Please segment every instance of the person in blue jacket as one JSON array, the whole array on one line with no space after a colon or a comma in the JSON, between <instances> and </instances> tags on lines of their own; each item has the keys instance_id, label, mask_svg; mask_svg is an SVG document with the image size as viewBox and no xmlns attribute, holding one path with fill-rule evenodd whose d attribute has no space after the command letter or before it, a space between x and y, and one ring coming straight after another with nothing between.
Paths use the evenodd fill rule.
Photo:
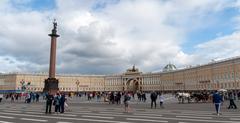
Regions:
<instances>
[{"instance_id":1,"label":"person in blue jacket","mask_svg":"<svg viewBox=\"0 0 240 123\"><path fill-rule=\"evenodd\" d=\"M215 105L215 107L217 115L221 114L220 113L221 104L223 101L222 96L218 93L220 92L216 91L215 92L213 95L213 102Z\"/></svg>"}]
</instances>

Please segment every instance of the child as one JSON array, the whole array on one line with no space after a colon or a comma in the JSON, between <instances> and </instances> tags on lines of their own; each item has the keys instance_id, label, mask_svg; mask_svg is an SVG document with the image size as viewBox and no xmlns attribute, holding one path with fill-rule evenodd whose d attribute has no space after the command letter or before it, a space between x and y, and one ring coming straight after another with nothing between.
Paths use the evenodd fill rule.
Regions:
<instances>
[{"instance_id":1,"label":"child","mask_svg":"<svg viewBox=\"0 0 240 123\"><path fill-rule=\"evenodd\" d=\"M161 93L159 98L160 100L160 107L163 108L164 108L163 105L164 98L162 94Z\"/></svg>"}]
</instances>

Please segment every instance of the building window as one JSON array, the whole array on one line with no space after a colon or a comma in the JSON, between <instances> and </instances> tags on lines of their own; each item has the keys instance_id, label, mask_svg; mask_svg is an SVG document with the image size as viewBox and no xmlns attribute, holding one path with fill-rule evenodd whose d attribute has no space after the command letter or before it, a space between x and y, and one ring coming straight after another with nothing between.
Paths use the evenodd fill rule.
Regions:
<instances>
[{"instance_id":1,"label":"building window","mask_svg":"<svg viewBox=\"0 0 240 123\"><path fill-rule=\"evenodd\" d=\"M223 83L221 83L221 88L223 88Z\"/></svg>"}]
</instances>

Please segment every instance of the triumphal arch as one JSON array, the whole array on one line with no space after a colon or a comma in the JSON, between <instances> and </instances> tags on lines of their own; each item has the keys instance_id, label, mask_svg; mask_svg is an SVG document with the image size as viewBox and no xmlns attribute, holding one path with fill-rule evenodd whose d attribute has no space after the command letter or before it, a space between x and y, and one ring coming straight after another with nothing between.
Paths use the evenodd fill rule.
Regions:
<instances>
[{"instance_id":1,"label":"triumphal arch","mask_svg":"<svg viewBox=\"0 0 240 123\"><path fill-rule=\"evenodd\" d=\"M124 74L123 77L123 91L125 91L138 92L142 90L142 72L138 72L140 71L136 68L135 69L135 64L132 68L128 69L127 70Z\"/></svg>"}]
</instances>

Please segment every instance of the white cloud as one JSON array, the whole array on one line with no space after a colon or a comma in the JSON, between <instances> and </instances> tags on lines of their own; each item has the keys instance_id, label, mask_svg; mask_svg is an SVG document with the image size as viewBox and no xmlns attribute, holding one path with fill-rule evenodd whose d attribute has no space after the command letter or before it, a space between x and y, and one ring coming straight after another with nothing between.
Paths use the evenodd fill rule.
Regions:
<instances>
[{"instance_id":1,"label":"white cloud","mask_svg":"<svg viewBox=\"0 0 240 123\"><path fill-rule=\"evenodd\" d=\"M187 54L183 52L181 46L184 42L188 33L199 28L205 28L210 24L204 21L205 17L218 12L228 7L232 7L232 3L224 0L174 0L170 1L148 0L122 0L118 2L112 2L101 3L106 5L96 8L97 1L91 0L58 0L54 9L50 11L29 11L19 10L15 8L7 1L0 3L0 10L5 10L0 12L0 56L7 56L12 58L16 61L15 64L7 64L4 59L0 60L4 64L8 66L4 68L0 68L0 71L5 71L7 67L11 71L48 71L46 66L48 66L49 56L50 39L47 35L52 30L51 19L55 17L58 19L58 32L61 36L58 38L57 65L58 72L65 73L117 73L122 72L130 66L135 64L143 71L153 71L169 62L173 62L179 66L187 65L198 62L200 54ZM209 51L213 49L206 46L220 46L220 44L211 42L223 42L231 37L217 39L208 43L199 45L197 48ZM206 59L213 56L205 56ZM236 38L237 37L234 33L232 36ZM234 49L235 48L229 47L229 49ZM211 22L211 18L207 21Z\"/></svg>"},{"instance_id":2,"label":"white cloud","mask_svg":"<svg viewBox=\"0 0 240 123\"><path fill-rule=\"evenodd\" d=\"M5 55L9 55L15 57L19 60L33 60L37 58L33 57L37 54L42 57L44 58L44 55L48 54L47 50L46 52L46 47L50 44L48 40L49 40L46 33L48 30L47 31L48 26L45 20L42 19L45 15L41 13L33 12L26 12L21 13L17 13L5 14L1 13L0 16L2 17L0 21L1 25L0 26L0 36L1 34L0 41L1 45L0 54ZM38 60L45 61L47 60L41 59ZM27 18L31 17L31 19ZM37 62L39 61L34 61Z\"/></svg>"},{"instance_id":3,"label":"white cloud","mask_svg":"<svg viewBox=\"0 0 240 123\"><path fill-rule=\"evenodd\" d=\"M221 59L230 57L239 56L240 52L240 32L234 32L232 34L216 38L216 39L209 41L208 42L197 45L198 51L200 56L206 59L212 59L216 58Z\"/></svg>"}]
</instances>

